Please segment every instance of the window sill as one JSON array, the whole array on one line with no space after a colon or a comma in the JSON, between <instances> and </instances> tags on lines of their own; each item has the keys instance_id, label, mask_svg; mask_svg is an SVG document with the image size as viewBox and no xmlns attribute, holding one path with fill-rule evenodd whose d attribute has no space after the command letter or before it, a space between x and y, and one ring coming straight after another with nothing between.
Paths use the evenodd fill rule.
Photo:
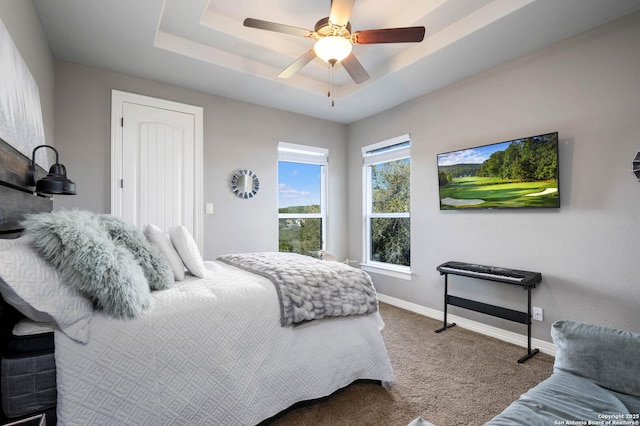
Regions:
<instances>
[{"instance_id":1,"label":"window sill","mask_svg":"<svg viewBox=\"0 0 640 426\"><path fill-rule=\"evenodd\" d=\"M380 263L363 263L359 265L363 271L369 272L392 277L405 280L412 280L412 275L410 267L401 266L397 266L388 264Z\"/></svg>"}]
</instances>

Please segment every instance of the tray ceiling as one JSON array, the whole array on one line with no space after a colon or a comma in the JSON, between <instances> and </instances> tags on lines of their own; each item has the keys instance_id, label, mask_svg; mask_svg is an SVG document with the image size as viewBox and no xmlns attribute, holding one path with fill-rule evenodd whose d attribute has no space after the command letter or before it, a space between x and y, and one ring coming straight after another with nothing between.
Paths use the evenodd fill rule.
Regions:
<instances>
[{"instance_id":1,"label":"tray ceiling","mask_svg":"<svg viewBox=\"0 0 640 426\"><path fill-rule=\"evenodd\" d=\"M354 53L372 78L357 86L339 64L335 70L335 107L327 97L329 67L319 59L315 59L290 79L278 79L277 74L314 45L311 39L243 27L243 19L250 17L310 29L318 20L328 15L330 4L329 0L275 0L265 1L233 0L34 0L54 57L92 66L143 77L199 91L342 123L354 122L605 22L640 9L640 0L393 0L356 0L350 19L353 30L411 26L426 26L425 40L418 44L354 45Z\"/></svg>"}]
</instances>

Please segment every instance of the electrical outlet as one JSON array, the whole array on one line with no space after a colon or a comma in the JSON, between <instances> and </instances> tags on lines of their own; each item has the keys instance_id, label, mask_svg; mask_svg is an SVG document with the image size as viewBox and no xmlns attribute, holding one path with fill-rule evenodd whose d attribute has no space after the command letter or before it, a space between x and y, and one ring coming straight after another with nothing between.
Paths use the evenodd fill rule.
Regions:
<instances>
[{"instance_id":1,"label":"electrical outlet","mask_svg":"<svg viewBox=\"0 0 640 426\"><path fill-rule=\"evenodd\" d=\"M542 321L543 321L543 309L539 307L533 307L532 312L532 316L533 320Z\"/></svg>"}]
</instances>

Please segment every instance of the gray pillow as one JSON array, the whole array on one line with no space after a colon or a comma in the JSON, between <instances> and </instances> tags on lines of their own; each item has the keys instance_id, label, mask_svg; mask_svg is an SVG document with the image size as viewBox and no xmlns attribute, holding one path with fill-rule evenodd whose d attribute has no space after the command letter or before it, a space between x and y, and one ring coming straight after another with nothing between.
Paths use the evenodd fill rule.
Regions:
<instances>
[{"instance_id":1,"label":"gray pillow","mask_svg":"<svg viewBox=\"0 0 640 426\"><path fill-rule=\"evenodd\" d=\"M142 232L134 226L126 222L122 219L111 215L101 214L99 217L101 224L115 242L120 243L128 248L141 266L150 288L153 290L161 290L168 289L174 281L172 268L156 248L150 243Z\"/></svg>"},{"instance_id":2,"label":"gray pillow","mask_svg":"<svg viewBox=\"0 0 640 426\"><path fill-rule=\"evenodd\" d=\"M640 366L640 334L605 327L566 320L559 320L552 325L551 334L553 341L557 348L554 366L554 371L563 371L590 379L597 384L610 390L640 397L640 382L636 379Z\"/></svg>"},{"instance_id":3,"label":"gray pillow","mask_svg":"<svg viewBox=\"0 0 640 426\"><path fill-rule=\"evenodd\" d=\"M61 276L67 283L92 300L96 306L112 316L126 318L140 317L145 309L153 304L148 284L142 269L131 252L125 247L114 242L102 227L99 217L91 212L74 210L28 215L22 223L26 233L34 238L34 246L39 253L57 269Z\"/></svg>"}]
</instances>

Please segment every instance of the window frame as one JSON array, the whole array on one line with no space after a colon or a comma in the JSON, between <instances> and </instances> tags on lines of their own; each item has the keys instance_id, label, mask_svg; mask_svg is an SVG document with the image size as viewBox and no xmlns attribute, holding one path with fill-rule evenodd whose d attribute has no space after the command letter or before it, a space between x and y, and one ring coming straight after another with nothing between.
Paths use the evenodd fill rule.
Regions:
<instances>
[{"instance_id":1,"label":"window frame","mask_svg":"<svg viewBox=\"0 0 640 426\"><path fill-rule=\"evenodd\" d=\"M278 207L278 222L282 219L296 219L298 218L321 219L321 246L320 250L326 250L327 244L326 238L328 221L327 220L328 198L327 194L328 182L328 164L329 150L326 148L296 144L280 141L278 145L278 163L284 162L320 165L320 213L279 213L280 207ZM280 238L280 231L277 236ZM278 187L280 183L278 179Z\"/></svg>"},{"instance_id":2,"label":"window frame","mask_svg":"<svg viewBox=\"0 0 640 426\"><path fill-rule=\"evenodd\" d=\"M371 236L371 223L374 218L411 218L411 212L383 213L373 213L372 177L372 166L398 160L407 159L411 160L410 149L411 143L410 134L403 135L362 147L363 165L363 241L362 255L363 261L361 266L364 270L407 280L411 280L411 266L398 265L371 260L372 245ZM388 150L384 149L408 142L408 145Z\"/></svg>"}]
</instances>

